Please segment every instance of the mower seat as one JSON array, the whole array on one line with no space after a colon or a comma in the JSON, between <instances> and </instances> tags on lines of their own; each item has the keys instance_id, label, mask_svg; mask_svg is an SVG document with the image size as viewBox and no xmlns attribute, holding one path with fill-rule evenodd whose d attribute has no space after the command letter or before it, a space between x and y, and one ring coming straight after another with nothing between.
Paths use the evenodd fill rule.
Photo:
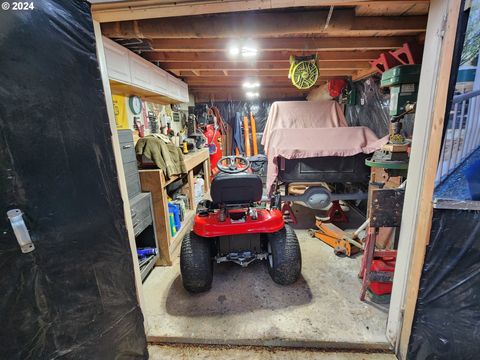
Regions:
<instances>
[{"instance_id":1,"label":"mower seat","mask_svg":"<svg viewBox=\"0 0 480 360\"><path fill-rule=\"evenodd\" d=\"M220 173L216 175L212 181L210 190L212 201L215 205L222 204L229 205L236 204L240 205L261 201L263 187L261 179L258 175L250 173L242 172L241 173L233 174Z\"/></svg>"}]
</instances>

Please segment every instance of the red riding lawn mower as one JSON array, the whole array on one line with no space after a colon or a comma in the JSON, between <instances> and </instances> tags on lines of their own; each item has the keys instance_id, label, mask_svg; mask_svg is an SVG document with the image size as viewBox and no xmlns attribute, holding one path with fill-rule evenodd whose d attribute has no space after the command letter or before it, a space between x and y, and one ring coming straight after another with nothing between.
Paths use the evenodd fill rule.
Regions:
<instances>
[{"instance_id":1,"label":"red riding lawn mower","mask_svg":"<svg viewBox=\"0 0 480 360\"><path fill-rule=\"evenodd\" d=\"M250 163L247 158L238 156L227 156L220 159L217 164L219 172L211 182L211 200L204 200L198 206L192 231L184 237L181 248L180 265L184 289L192 293L197 293L209 290L212 284L214 263L233 262L245 267L256 260L265 260L272 280L281 285L293 284L299 278L301 271L301 256L299 243L295 233L289 225L285 224L280 209L280 200L279 195L271 199L269 208L265 207L266 201L262 202L263 185L260 177L250 171Z\"/></svg>"}]
</instances>

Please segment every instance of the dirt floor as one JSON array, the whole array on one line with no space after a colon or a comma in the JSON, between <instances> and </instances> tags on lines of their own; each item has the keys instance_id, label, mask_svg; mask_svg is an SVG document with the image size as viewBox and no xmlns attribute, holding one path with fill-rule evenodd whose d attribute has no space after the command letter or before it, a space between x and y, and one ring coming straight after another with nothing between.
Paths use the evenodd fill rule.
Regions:
<instances>
[{"instance_id":1,"label":"dirt floor","mask_svg":"<svg viewBox=\"0 0 480 360\"><path fill-rule=\"evenodd\" d=\"M395 360L396 358L393 354L381 353L337 352L324 352L311 350L291 349L275 349L244 347L228 347L228 348L188 345L190 346L154 345L148 347L151 360L176 360L197 359L248 360L294 360L298 359L311 360Z\"/></svg>"},{"instance_id":2,"label":"dirt floor","mask_svg":"<svg viewBox=\"0 0 480 360\"><path fill-rule=\"evenodd\" d=\"M335 256L331 248L319 240L308 236L305 221L296 232L300 241L303 262L301 278L294 284L286 287L275 284L269 276L265 264L258 262L244 268L232 263L223 263L215 266L213 286L208 293L192 295L185 291L182 285L178 260L172 267L156 267L145 282L144 291L146 306L146 315L149 327L148 336L150 342L157 343L167 342L176 343L284 346L303 346L336 349L389 349L385 334L387 308L359 301L360 282L357 276L360 264L360 255L353 258ZM295 211L301 219L313 219L301 209Z\"/></svg>"}]
</instances>

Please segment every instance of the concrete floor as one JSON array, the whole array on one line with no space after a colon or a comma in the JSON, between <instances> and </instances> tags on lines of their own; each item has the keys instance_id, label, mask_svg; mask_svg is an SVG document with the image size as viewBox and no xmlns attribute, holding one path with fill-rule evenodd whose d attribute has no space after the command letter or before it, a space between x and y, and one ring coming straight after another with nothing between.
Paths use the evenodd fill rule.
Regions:
<instances>
[{"instance_id":1,"label":"concrete floor","mask_svg":"<svg viewBox=\"0 0 480 360\"><path fill-rule=\"evenodd\" d=\"M179 360L194 359L198 360L205 359L242 360L295 360L300 358L306 360L395 360L396 358L393 354L379 353L337 352L325 352L300 349L275 349L244 347L214 347L189 345L185 346L181 345L151 345L149 348L150 360Z\"/></svg>"},{"instance_id":2,"label":"concrete floor","mask_svg":"<svg viewBox=\"0 0 480 360\"><path fill-rule=\"evenodd\" d=\"M293 285L284 287L275 284L269 276L264 263L252 263L247 269L231 263L216 264L212 289L204 294L191 295L182 288L178 259L172 267L156 267L144 283L144 294L146 305L146 315L149 327L148 338L151 343L176 343L284 346L303 346L336 349L389 349L385 334L387 310L376 305L359 301L360 282L357 275L360 264L360 257L351 258L335 256L331 248L320 241L307 235L306 228L295 230L300 240L303 262L301 278Z\"/></svg>"}]
</instances>

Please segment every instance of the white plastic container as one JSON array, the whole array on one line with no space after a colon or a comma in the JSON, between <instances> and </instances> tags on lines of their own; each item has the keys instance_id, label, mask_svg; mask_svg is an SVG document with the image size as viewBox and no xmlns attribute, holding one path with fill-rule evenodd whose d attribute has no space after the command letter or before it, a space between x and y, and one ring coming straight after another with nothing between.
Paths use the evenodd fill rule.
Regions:
<instances>
[{"instance_id":1,"label":"white plastic container","mask_svg":"<svg viewBox=\"0 0 480 360\"><path fill-rule=\"evenodd\" d=\"M195 204L197 204L203 199L204 193L204 179L202 178L195 178L194 190L195 196Z\"/></svg>"}]
</instances>

